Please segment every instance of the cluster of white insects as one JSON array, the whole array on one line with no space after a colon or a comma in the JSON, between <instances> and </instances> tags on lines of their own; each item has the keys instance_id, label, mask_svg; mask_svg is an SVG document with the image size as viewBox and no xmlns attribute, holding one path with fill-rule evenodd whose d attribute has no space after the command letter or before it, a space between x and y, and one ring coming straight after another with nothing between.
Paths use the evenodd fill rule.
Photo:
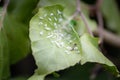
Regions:
<instances>
[{"instance_id":1,"label":"cluster of white insects","mask_svg":"<svg viewBox=\"0 0 120 80\"><path fill-rule=\"evenodd\" d=\"M72 44L73 40L74 40L77 38L72 39L72 36L71 35L66 33L63 31L62 30L62 24L59 24L63 21L62 12L59 10L57 10L57 14L52 13L48 14L47 13L45 14L41 17L42 16L39 17L40 21L39 24L40 26L44 26L44 28L47 32L49 34L45 37L49 39L50 39L51 43L54 44L59 48L64 48L65 49L65 53L70 54L72 50L73 51L76 51L78 54L79 52L78 48L74 43L73 46L69 46L67 45ZM45 24L42 22L45 18L45 21L47 18L47 21L51 24L49 25L50 24ZM40 36L44 35L44 32L41 30L39 34L40 34ZM63 41L64 40L68 41L66 42L68 44L64 44L66 43ZM54 29L51 29L53 28L48 26L54 26Z\"/></svg>"}]
</instances>

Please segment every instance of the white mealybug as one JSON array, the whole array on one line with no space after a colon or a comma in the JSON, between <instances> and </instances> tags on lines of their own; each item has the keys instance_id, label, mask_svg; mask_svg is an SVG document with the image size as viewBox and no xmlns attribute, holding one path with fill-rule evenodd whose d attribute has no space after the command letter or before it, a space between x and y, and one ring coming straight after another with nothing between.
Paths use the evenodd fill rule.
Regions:
<instances>
[{"instance_id":1,"label":"white mealybug","mask_svg":"<svg viewBox=\"0 0 120 80\"><path fill-rule=\"evenodd\" d=\"M53 16L55 14L51 13L50 16Z\"/></svg>"},{"instance_id":2,"label":"white mealybug","mask_svg":"<svg viewBox=\"0 0 120 80\"><path fill-rule=\"evenodd\" d=\"M62 14L63 13L59 11L61 10L57 10L58 14Z\"/></svg>"},{"instance_id":3,"label":"white mealybug","mask_svg":"<svg viewBox=\"0 0 120 80\"><path fill-rule=\"evenodd\" d=\"M45 19L43 17L39 17L39 19Z\"/></svg>"},{"instance_id":4,"label":"white mealybug","mask_svg":"<svg viewBox=\"0 0 120 80\"><path fill-rule=\"evenodd\" d=\"M50 28L46 26L45 25L45 30L51 30L51 28Z\"/></svg>"},{"instance_id":5,"label":"white mealybug","mask_svg":"<svg viewBox=\"0 0 120 80\"><path fill-rule=\"evenodd\" d=\"M70 53L67 49L65 52L66 54L70 54Z\"/></svg>"},{"instance_id":6,"label":"white mealybug","mask_svg":"<svg viewBox=\"0 0 120 80\"><path fill-rule=\"evenodd\" d=\"M57 19L58 18L54 17L54 20L57 21Z\"/></svg>"},{"instance_id":7,"label":"white mealybug","mask_svg":"<svg viewBox=\"0 0 120 80\"><path fill-rule=\"evenodd\" d=\"M57 26L57 23L54 23L54 26Z\"/></svg>"},{"instance_id":8,"label":"white mealybug","mask_svg":"<svg viewBox=\"0 0 120 80\"><path fill-rule=\"evenodd\" d=\"M43 32L38 33L41 35L43 35Z\"/></svg>"},{"instance_id":9,"label":"white mealybug","mask_svg":"<svg viewBox=\"0 0 120 80\"><path fill-rule=\"evenodd\" d=\"M50 21L52 21L52 19L50 18L47 19Z\"/></svg>"},{"instance_id":10,"label":"white mealybug","mask_svg":"<svg viewBox=\"0 0 120 80\"><path fill-rule=\"evenodd\" d=\"M44 23L40 22L38 23L41 25Z\"/></svg>"}]
</instances>

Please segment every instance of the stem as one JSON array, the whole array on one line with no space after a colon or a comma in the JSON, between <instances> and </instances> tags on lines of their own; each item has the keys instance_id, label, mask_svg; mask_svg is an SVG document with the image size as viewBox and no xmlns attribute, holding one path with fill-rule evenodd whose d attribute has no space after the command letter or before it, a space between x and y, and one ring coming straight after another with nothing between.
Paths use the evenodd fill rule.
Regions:
<instances>
[{"instance_id":1,"label":"stem","mask_svg":"<svg viewBox=\"0 0 120 80\"><path fill-rule=\"evenodd\" d=\"M0 31L3 25L4 18L6 13L8 4L9 4L9 0L4 0L4 4L2 14L1 12L1 16L0 27Z\"/></svg>"},{"instance_id":2,"label":"stem","mask_svg":"<svg viewBox=\"0 0 120 80\"><path fill-rule=\"evenodd\" d=\"M105 29L103 27L104 24L103 23L102 15L100 11L99 10L95 13L97 14L98 22L98 29L100 29L99 32L99 38L100 36L99 44L102 44L103 42L103 32L102 34L101 29Z\"/></svg>"},{"instance_id":3,"label":"stem","mask_svg":"<svg viewBox=\"0 0 120 80\"><path fill-rule=\"evenodd\" d=\"M103 38L104 41L108 43L117 47L120 47L120 36L118 36L110 32L103 29L98 29L94 31L95 36L96 35L99 35L99 30L102 34Z\"/></svg>"},{"instance_id":4,"label":"stem","mask_svg":"<svg viewBox=\"0 0 120 80\"><path fill-rule=\"evenodd\" d=\"M98 21L98 29L101 29L99 31L99 35L100 39L99 40L99 44L102 44L103 42L103 33L100 31L105 28L103 27L104 25L101 12L100 13L100 8L102 1L103 0L97 0L97 2L95 6L96 8L96 13Z\"/></svg>"},{"instance_id":5,"label":"stem","mask_svg":"<svg viewBox=\"0 0 120 80\"><path fill-rule=\"evenodd\" d=\"M81 10L80 1L81 0L77 0L76 2L77 6L77 12L80 14L81 18L83 21L89 34L92 36L93 36L93 34L91 30L90 31L90 26L89 26L85 16L84 15Z\"/></svg>"}]
</instances>

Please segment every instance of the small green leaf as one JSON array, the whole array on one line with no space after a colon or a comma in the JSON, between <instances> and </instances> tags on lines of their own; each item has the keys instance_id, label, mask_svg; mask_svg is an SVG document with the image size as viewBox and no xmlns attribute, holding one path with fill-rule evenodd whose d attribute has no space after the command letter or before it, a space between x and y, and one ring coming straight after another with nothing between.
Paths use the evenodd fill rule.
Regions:
<instances>
[{"instance_id":1,"label":"small green leaf","mask_svg":"<svg viewBox=\"0 0 120 80\"><path fill-rule=\"evenodd\" d=\"M118 76L119 76L119 72L114 64L109 60L105 57L104 56L98 49L98 39L90 36L87 34L85 34L81 37L80 42L81 42L82 54L81 64L85 64L87 62L94 62L106 65L108 70L112 72L114 74Z\"/></svg>"}]
</instances>

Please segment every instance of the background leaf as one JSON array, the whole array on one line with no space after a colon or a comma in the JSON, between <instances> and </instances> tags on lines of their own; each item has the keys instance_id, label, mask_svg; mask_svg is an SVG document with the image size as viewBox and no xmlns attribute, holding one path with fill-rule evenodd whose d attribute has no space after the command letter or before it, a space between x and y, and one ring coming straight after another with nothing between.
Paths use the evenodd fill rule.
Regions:
<instances>
[{"instance_id":1,"label":"background leaf","mask_svg":"<svg viewBox=\"0 0 120 80\"><path fill-rule=\"evenodd\" d=\"M0 7L0 80L1 80L5 79L4 80L8 79L9 75L10 76L9 64L10 66L9 59L9 54L8 41L5 29L4 28L3 19L2 21L3 15L3 9L4 8Z\"/></svg>"},{"instance_id":2,"label":"background leaf","mask_svg":"<svg viewBox=\"0 0 120 80\"><path fill-rule=\"evenodd\" d=\"M120 21L119 23L120 19L120 14L117 4L115 0L103 0L101 7L101 10L106 20L108 28L117 33L120 34L120 28L119 30L120 26Z\"/></svg>"},{"instance_id":3,"label":"background leaf","mask_svg":"<svg viewBox=\"0 0 120 80\"><path fill-rule=\"evenodd\" d=\"M28 34L29 21L30 19L33 15L32 11L33 11L36 6L36 5L38 1L39 0L19 0L21 1L15 0L10 0L10 3L8 7L8 12L5 18L4 24L8 39L9 43L10 53L10 63L13 64L24 58L29 52L30 54L30 44Z\"/></svg>"},{"instance_id":4,"label":"background leaf","mask_svg":"<svg viewBox=\"0 0 120 80\"><path fill-rule=\"evenodd\" d=\"M9 52L7 51L9 51L7 38L6 35L5 31L2 27L0 30L0 80L7 79L8 79L9 75L10 77L9 66Z\"/></svg>"}]
</instances>

